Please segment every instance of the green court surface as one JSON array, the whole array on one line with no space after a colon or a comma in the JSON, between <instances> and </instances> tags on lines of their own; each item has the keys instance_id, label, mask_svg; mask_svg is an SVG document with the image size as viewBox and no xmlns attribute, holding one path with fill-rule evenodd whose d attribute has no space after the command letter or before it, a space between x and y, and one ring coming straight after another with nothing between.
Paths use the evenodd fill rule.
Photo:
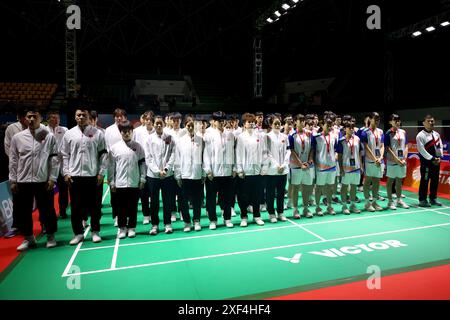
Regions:
<instances>
[{"instance_id":1,"label":"green court surface","mask_svg":"<svg viewBox=\"0 0 450 320\"><path fill-rule=\"evenodd\" d=\"M289 221L271 224L266 211L261 214L267 224L261 227L251 222L246 229L239 226L240 216L233 217L234 229L225 228L220 217L217 230L208 230L209 222L202 208L202 231L182 232L183 224L180 220L173 224L175 232L168 235L163 233L161 224L158 236L149 236L150 225L142 225L142 214L138 213L137 238L116 239L117 231L114 227L107 193L102 221L102 243L92 244L88 227L86 240L76 247L68 244L72 236L70 220L59 220L59 230L56 234L59 246L53 249L45 249L45 236L40 239L38 248L22 254L0 277L0 299L167 299L171 300L192 299L259 299L369 278L368 266L378 266L384 275L418 269L428 266L450 263L450 201L442 200L444 206L425 209L413 206L409 209L386 210L381 212L343 215L339 205L334 206L338 215L291 220L292 209L286 210ZM406 203L417 205L416 195L407 192ZM387 201L381 201L381 206L387 206ZM363 202L357 205L363 209Z\"/></svg>"}]
</instances>

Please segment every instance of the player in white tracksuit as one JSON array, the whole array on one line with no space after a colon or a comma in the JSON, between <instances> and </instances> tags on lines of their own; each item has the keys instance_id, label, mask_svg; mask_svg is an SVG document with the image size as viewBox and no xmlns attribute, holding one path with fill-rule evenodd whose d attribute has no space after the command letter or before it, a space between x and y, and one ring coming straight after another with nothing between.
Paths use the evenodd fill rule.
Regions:
<instances>
[{"instance_id":1,"label":"player in white tracksuit","mask_svg":"<svg viewBox=\"0 0 450 320\"><path fill-rule=\"evenodd\" d=\"M111 147L117 142L121 141L122 137L118 129L118 123L127 120L127 114L125 110L120 108L116 108L113 113L115 123L105 129L105 140L107 151L109 152ZM112 209L112 216L114 220L114 225L116 226L118 225L117 218L117 214L114 209L117 208L115 194L111 193L110 202Z\"/></svg>"},{"instance_id":2,"label":"player in white tracksuit","mask_svg":"<svg viewBox=\"0 0 450 320\"><path fill-rule=\"evenodd\" d=\"M173 205L171 193L173 189L172 184L174 183L173 172L175 143L171 134L163 132L164 124L162 118L155 119L155 132L151 134L144 147L147 169L147 182L151 199L150 210L152 227L150 233L152 236L158 233L159 218L158 214L159 208L159 195L161 190L163 205L163 219L165 227L165 233L169 234L173 232L171 221L171 210Z\"/></svg>"},{"instance_id":3,"label":"player in white tracksuit","mask_svg":"<svg viewBox=\"0 0 450 320\"><path fill-rule=\"evenodd\" d=\"M254 115L248 113L243 115L244 131L238 136L236 147L236 167L240 185L238 201L241 212L241 227L247 227L247 206L252 204L254 221L259 225L264 225L264 221L261 219L259 207L262 193L261 175L267 175L267 155L266 144L262 136L256 131L256 120Z\"/></svg>"},{"instance_id":4,"label":"player in white tracksuit","mask_svg":"<svg viewBox=\"0 0 450 320\"><path fill-rule=\"evenodd\" d=\"M209 229L216 229L217 224L216 205L216 195L219 194L223 211L223 217L226 227L232 228L231 215L231 207L233 194L233 178L235 175L235 139L234 134L230 131L225 130L225 113L221 111L217 111L212 114L213 124L213 128L206 132L204 136L205 145L203 157L203 167L206 177L205 183L206 189L206 206L210 223Z\"/></svg>"},{"instance_id":5,"label":"player in white tracksuit","mask_svg":"<svg viewBox=\"0 0 450 320\"><path fill-rule=\"evenodd\" d=\"M108 176L108 181L110 186L111 192L115 194L117 200L115 209L118 216L118 227L120 228L118 238L123 240L127 235L132 239L136 235L135 231L137 219L137 215L139 195L139 191L145 187L146 177L145 155L143 147L137 142L132 140L133 130L132 124L128 121L123 121L118 124L118 129L121 134L123 139L111 146L109 153Z\"/></svg>"},{"instance_id":6,"label":"player in white tracksuit","mask_svg":"<svg viewBox=\"0 0 450 320\"><path fill-rule=\"evenodd\" d=\"M32 218L33 206L33 199L35 199L38 208L45 224L47 232L47 248L55 247L57 244L53 235L57 230L56 214L53 208L53 188L57 179L59 167L58 148L55 136L44 127L40 127L41 116L37 110L30 110L25 114L28 121L28 128L14 135L11 140L9 155L10 159L9 166L9 180L12 193L16 195L17 199L16 206L19 230L21 231L25 238L21 245L16 249L19 251L24 251L32 247L36 247L36 241L33 235L33 222Z\"/></svg>"},{"instance_id":7,"label":"player in white tracksuit","mask_svg":"<svg viewBox=\"0 0 450 320\"><path fill-rule=\"evenodd\" d=\"M269 120L272 129L266 136L268 163L268 168L266 180L266 196L267 208L270 220L273 223L277 222L277 218L275 214L274 203L276 192L277 210L278 218L283 221L287 220L284 214L284 195L287 178L287 174L289 170L289 164L291 151L288 147L288 137L286 134L280 133L281 123L279 118L274 117Z\"/></svg>"},{"instance_id":8,"label":"player in white tracksuit","mask_svg":"<svg viewBox=\"0 0 450 320\"><path fill-rule=\"evenodd\" d=\"M184 231L188 233L191 229L191 218L189 210L188 200L191 200L193 208L193 213L194 229L197 231L201 230L200 220L201 210L203 181L204 177L202 166L202 161L204 145L203 137L195 133L195 125L193 119L189 118L186 122L185 127L188 132L178 139L175 149L174 174L175 179L178 185L181 189L181 206L180 210L182 214L182 218L185 224Z\"/></svg>"},{"instance_id":9,"label":"player in white tracksuit","mask_svg":"<svg viewBox=\"0 0 450 320\"><path fill-rule=\"evenodd\" d=\"M138 127L133 130L133 140L137 142L144 148L146 141L153 132L155 131L154 126L154 120L150 112L145 112L141 117L144 124ZM140 192L141 208L143 216L143 224L145 225L150 223L150 204L149 199L150 195L148 193L148 186L146 185Z\"/></svg>"}]
</instances>

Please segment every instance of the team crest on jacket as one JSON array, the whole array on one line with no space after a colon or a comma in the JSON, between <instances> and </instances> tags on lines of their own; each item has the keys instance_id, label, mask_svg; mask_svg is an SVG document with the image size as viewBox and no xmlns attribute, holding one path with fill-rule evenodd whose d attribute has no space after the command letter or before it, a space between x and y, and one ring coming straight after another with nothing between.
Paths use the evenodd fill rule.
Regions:
<instances>
[{"instance_id":1,"label":"team crest on jacket","mask_svg":"<svg viewBox=\"0 0 450 320\"><path fill-rule=\"evenodd\" d=\"M90 138L92 138L95 134L97 129L91 126L85 129L84 134Z\"/></svg>"}]
</instances>

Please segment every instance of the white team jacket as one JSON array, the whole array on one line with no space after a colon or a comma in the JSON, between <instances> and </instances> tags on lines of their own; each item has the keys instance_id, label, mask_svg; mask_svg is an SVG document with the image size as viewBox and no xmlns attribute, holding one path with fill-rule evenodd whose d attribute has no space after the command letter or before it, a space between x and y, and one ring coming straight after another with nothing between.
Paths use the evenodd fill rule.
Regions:
<instances>
[{"instance_id":1,"label":"white team jacket","mask_svg":"<svg viewBox=\"0 0 450 320\"><path fill-rule=\"evenodd\" d=\"M172 135L163 132L161 136L160 136L155 132L151 134L144 147L145 155L145 160L147 168L147 176L153 178L160 178L159 172L163 170L167 170L167 174L166 177L169 177L173 175L173 169L175 154L175 143Z\"/></svg>"},{"instance_id":2,"label":"white team jacket","mask_svg":"<svg viewBox=\"0 0 450 320\"><path fill-rule=\"evenodd\" d=\"M47 125L46 127L48 131L52 133L55 137L57 142L58 151L59 155L58 154L60 165L60 173L63 174L63 163L62 156L60 152L62 143L63 137L66 131L68 131L68 128L62 126L58 126L55 128L50 127L52 126Z\"/></svg>"},{"instance_id":3,"label":"white team jacket","mask_svg":"<svg viewBox=\"0 0 450 320\"><path fill-rule=\"evenodd\" d=\"M203 170L207 176L210 172L215 177L231 176L233 171L235 169L234 165L235 161L235 138L232 132L228 132L225 130L222 132L214 128L206 132L204 138L205 146L203 156Z\"/></svg>"},{"instance_id":4,"label":"white team jacket","mask_svg":"<svg viewBox=\"0 0 450 320\"><path fill-rule=\"evenodd\" d=\"M10 159L9 166L9 178L10 182L27 183L45 182L51 180L56 182L58 175L59 164L57 143L54 135L45 129L45 126L37 129L34 137L31 133L29 129L20 132L12 136L9 154Z\"/></svg>"},{"instance_id":5,"label":"white team jacket","mask_svg":"<svg viewBox=\"0 0 450 320\"><path fill-rule=\"evenodd\" d=\"M143 148L150 135L151 134L155 132L155 131L154 127L153 130L150 132L148 131L146 126L139 126L133 130L133 135L132 140L138 142L141 146Z\"/></svg>"},{"instance_id":6,"label":"white team jacket","mask_svg":"<svg viewBox=\"0 0 450 320\"><path fill-rule=\"evenodd\" d=\"M175 151L174 171L175 179L184 179L199 180L204 176L203 172L202 163L204 143L202 137L196 134L194 134L192 138L189 133L181 137L176 144Z\"/></svg>"},{"instance_id":7,"label":"white team jacket","mask_svg":"<svg viewBox=\"0 0 450 320\"><path fill-rule=\"evenodd\" d=\"M268 164L267 175L286 175L289 171L290 156L291 152L288 148L288 137L283 133L276 133L272 131L266 135L267 150ZM284 169L282 173L278 173L278 166L284 166Z\"/></svg>"},{"instance_id":8,"label":"white team jacket","mask_svg":"<svg viewBox=\"0 0 450 320\"><path fill-rule=\"evenodd\" d=\"M145 155L144 150L138 142L132 140L127 143L123 140L114 144L109 152L108 179L110 186L118 188L138 188L140 182L146 183L146 172Z\"/></svg>"},{"instance_id":9,"label":"white team jacket","mask_svg":"<svg viewBox=\"0 0 450 320\"><path fill-rule=\"evenodd\" d=\"M89 177L96 176L99 174L105 176L107 169L107 154L103 132L97 128L88 125L82 133L81 128L77 125L66 132L64 136L61 148L61 152L63 159L63 176L68 175L78 177Z\"/></svg>"},{"instance_id":10,"label":"white team jacket","mask_svg":"<svg viewBox=\"0 0 450 320\"><path fill-rule=\"evenodd\" d=\"M19 121L16 122L11 124L6 128L4 140L4 146L6 155L9 157L9 154L11 142L12 137L16 134L26 129L22 125Z\"/></svg>"},{"instance_id":11,"label":"white team jacket","mask_svg":"<svg viewBox=\"0 0 450 320\"><path fill-rule=\"evenodd\" d=\"M105 139L106 148L109 153L111 147L116 143L122 140L122 136L118 128L117 124L114 123L114 124L106 128L104 133Z\"/></svg>"},{"instance_id":12,"label":"white team jacket","mask_svg":"<svg viewBox=\"0 0 450 320\"><path fill-rule=\"evenodd\" d=\"M236 147L236 168L237 173L245 173L247 176L263 174L267 174L267 147L265 141L265 134L258 133L255 129L251 134L245 129L238 137Z\"/></svg>"},{"instance_id":13,"label":"white team jacket","mask_svg":"<svg viewBox=\"0 0 450 320\"><path fill-rule=\"evenodd\" d=\"M423 130L417 134L416 139L417 144L417 148L420 154L423 158L430 161L433 157L427 150L433 150L436 157L443 157L443 144L439 133L433 130L430 132Z\"/></svg>"}]
</instances>

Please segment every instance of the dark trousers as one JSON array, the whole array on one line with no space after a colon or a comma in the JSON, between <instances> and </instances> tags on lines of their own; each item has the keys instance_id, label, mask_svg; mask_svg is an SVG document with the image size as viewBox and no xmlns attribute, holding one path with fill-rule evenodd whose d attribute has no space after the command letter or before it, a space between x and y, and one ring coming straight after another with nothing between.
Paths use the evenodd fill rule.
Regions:
<instances>
[{"instance_id":1,"label":"dark trousers","mask_svg":"<svg viewBox=\"0 0 450 320\"><path fill-rule=\"evenodd\" d=\"M139 195L140 193L138 188L117 188L115 193L117 202L116 206L116 210L118 219L118 226L121 228L125 227L130 228L136 228L137 220L137 215Z\"/></svg>"},{"instance_id":2,"label":"dark trousers","mask_svg":"<svg viewBox=\"0 0 450 320\"><path fill-rule=\"evenodd\" d=\"M91 218L90 222L91 226L91 231L100 231L100 217L101 217L96 209L97 187L97 176L92 177L72 177L73 182L69 188L71 197L71 221L74 234L78 235L84 232L82 221L90 214Z\"/></svg>"},{"instance_id":3,"label":"dark trousers","mask_svg":"<svg viewBox=\"0 0 450 320\"><path fill-rule=\"evenodd\" d=\"M275 214L274 205L275 194L276 192L277 213L279 214L283 213L284 209L284 194L287 177L287 175L275 175L271 176L266 176L266 180L267 208L269 214Z\"/></svg>"},{"instance_id":4,"label":"dark trousers","mask_svg":"<svg viewBox=\"0 0 450 320\"><path fill-rule=\"evenodd\" d=\"M17 210L18 227L24 236L33 236L33 222L32 218L33 204L34 199L36 199L36 204L41 218L41 222L45 225L47 234L54 234L57 230L57 220L55 212L53 208L54 204L54 190L47 191L47 185L46 181L41 183L18 183L18 192L16 195L17 200L15 211Z\"/></svg>"},{"instance_id":5,"label":"dark trousers","mask_svg":"<svg viewBox=\"0 0 450 320\"><path fill-rule=\"evenodd\" d=\"M173 176L167 178L163 179L146 177L148 184L150 197L151 201L150 208L151 221L152 225L158 225L160 221L158 216L159 208L159 194L161 190L163 205L163 221L165 225L171 224L171 212L173 204L172 195L174 179Z\"/></svg>"},{"instance_id":6,"label":"dark trousers","mask_svg":"<svg viewBox=\"0 0 450 320\"><path fill-rule=\"evenodd\" d=\"M261 184L260 202L260 204L265 204L267 200L266 198L267 196L267 176L260 176Z\"/></svg>"},{"instance_id":7,"label":"dark trousers","mask_svg":"<svg viewBox=\"0 0 450 320\"><path fill-rule=\"evenodd\" d=\"M216 196L219 192L220 205L224 211L224 220L231 220L231 205L233 193L233 179L230 175L225 177L214 177L211 182L208 178L205 180L206 186L206 207L208 212L209 220L212 221L217 221L216 206Z\"/></svg>"},{"instance_id":8,"label":"dark trousers","mask_svg":"<svg viewBox=\"0 0 450 320\"><path fill-rule=\"evenodd\" d=\"M17 194L14 194L13 192L12 196L13 208L12 213L13 219L11 228L15 228L19 229L19 219L18 215L19 209L19 204Z\"/></svg>"},{"instance_id":9,"label":"dark trousers","mask_svg":"<svg viewBox=\"0 0 450 320\"><path fill-rule=\"evenodd\" d=\"M116 209L117 207L117 201L116 196L112 191L110 195L111 196L110 200L110 204L112 208L112 214L113 220L117 215Z\"/></svg>"},{"instance_id":10,"label":"dark trousers","mask_svg":"<svg viewBox=\"0 0 450 320\"><path fill-rule=\"evenodd\" d=\"M139 197L141 201L141 210L143 214L143 216L147 217L150 216L150 203L149 199L150 195L149 192L148 181L146 181L144 188L139 191Z\"/></svg>"},{"instance_id":11,"label":"dark trousers","mask_svg":"<svg viewBox=\"0 0 450 320\"><path fill-rule=\"evenodd\" d=\"M429 187L429 199L434 201L437 197L437 193L439 181L440 165L435 165L430 162L432 161L421 161L420 168L421 177L419 189L419 201L423 201L427 200L428 188Z\"/></svg>"},{"instance_id":12,"label":"dark trousers","mask_svg":"<svg viewBox=\"0 0 450 320\"><path fill-rule=\"evenodd\" d=\"M202 189L203 185L201 179L198 180L182 179L181 194L181 205L180 209L182 214L183 221L186 223L191 223L191 220L189 210L188 199L190 199L193 207L193 221L200 221L201 210L202 196Z\"/></svg>"},{"instance_id":13,"label":"dark trousers","mask_svg":"<svg viewBox=\"0 0 450 320\"><path fill-rule=\"evenodd\" d=\"M171 186L171 198L172 196L171 204L172 202L171 208L171 212L180 212L181 210L182 193L181 189L176 182L174 178L171 180L170 188ZM178 203L178 208L177 206Z\"/></svg>"},{"instance_id":14,"label":"dark trousers","mask_svg":"<svg viewBox=\"0 0 450 320\"><path fill-rule=\"evenodd\" d=\"M95 208L96 214L101 217L102 216L101 207L102 209L103 191L103 186L104 188L103 182L101 185L97 185L96 188ZM87 220L87 216L85 218L84 220Z\"/></svg>"},{"instance_id":15,"label":"dark trousers","mask_svg":"<svg viewBox=\"0 0 450 320\"><path fill-rule=\"evenodd\" d=\"M57 179L58 194L59 193L58 197L59 211L59 215L61 216L65 216L68 205L68 197L69 199L68 187L65 181L64 182L64 178L60 173Z\"/></svg>"},{"instance_id":16,"label":"dark trousers","mask_svg":"<svg viewBox=\"0 0 450 320\"><path fill-rule=\"evenodd\" d=\"M260 217L260 211L259 204L260 206L262 187L260 174L254 176L245 176L243 179L239 178L238 182L239 186L238 201L241 213L241 218L247 218L247 207L252 204L253 210L253 217Z\"/></svg>"}]
</instances>

